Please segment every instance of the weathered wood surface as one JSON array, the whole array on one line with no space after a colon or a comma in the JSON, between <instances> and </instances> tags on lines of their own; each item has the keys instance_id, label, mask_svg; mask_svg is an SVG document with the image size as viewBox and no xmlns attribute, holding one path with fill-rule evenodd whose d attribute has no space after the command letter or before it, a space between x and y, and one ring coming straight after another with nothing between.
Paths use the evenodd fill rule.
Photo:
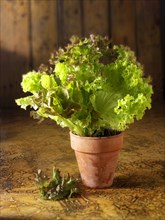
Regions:
<instances>
[{"instance_id":1,"label":"weathered wood surface","mask_svg":"<svg viewBox=\"0 0 165 220\"><path fill-rule=\"evenodd\" d=\"M20 86L21 76L29 70L36 69L42 63L46 63L50 55L51 51L60 46L64 46L68 41L71 35L75 34L81 36L89 36L89 34L95 34L108 35L117 44L121 43L130 46L136 53L140 61L144 66L146 74L150 74L153 79L154 89L155 94L153 99L157 100L162 99L163 90L162 51L160 36L160 0L0 0L0 43L1 47L0 58L0 107L10 107L14 106L14 99L22 95Z\"/></svg>"},{"instance_id":2,"label":"weathered wood surface","mask_svg":"<svg viewBox=\"0 0 165 220\"><path fill-rule=\"evenodd\" d=\"M154 89L154 97L155 99L159 99L161 98L161 94L163 94L162 87L163 80L162 67L162 58L160 40L160 4L157 3L160 1L154 0L150 0L149 2L145 0L139 0L141 1L136 1L136 20L137 26L136 24L137 31L136 29L137 39L137 52L139 60L144 66L144 68L146 75L151 75L153 80L152 85L153 83Z\"/></svg>"},{"instance_id":3,"label":"weathered wood surface","mask_svg":"<svg viewBox=\"0 0 165 220\"><path fill-rule=\"evenodd\" d=\"M12 106L14 102L14 98L22 95L20 85L21 77L23 73L29 69L29 59L30 61L29 52L30 49L29 44L29 5L28 1L20 0L6 1L2 0L0 3L0 62L0 106L6 107L8 106Z\"/></svg>"},{"instance_id":4,"label":"weathered wood surface","mask_svg":"<svg viewBox=\"0 0 165 220\"><path fill-rule=\"evenodd\" d=\"M58 48L57 43L57 31L58 33L57 24L57 1L52 0L44 1L36 0L32 0L30 6L31 4L31 30L32 56L33 68L38 68L41 63L47 63L53 50Z\"/></svg>"},{"instance_id":5,"label":"weathered wood surface","mask_svg":"<svg viewBox=\"0 0 165 220\"><path fill-rule=\"evenodd\" d=\"M38 169L42 169L49 175L51 175L53 165L56 163L57 167L61 169L62 173L69 173L77 177L79 175L74 153L70 147L68 131L58 127L52 122L46 121L39 126L35 120L31 119L26 115L10 111L6 115L1 113L1 125L0 136L1 140L0 147L1 163L0 172L1 180L0 184L1 202L0 215L1 219L38 219L62 219L71 220L75 219L84 220L82 219L105 220L109 219L118 220L149 220L153 219L158 220L164 220L165 212L165 197L164 190L165 178L164 174L165 164L164 133L165 105L157 105L156 111L148 112L147 116L141 121L137 123L125 132L124 142L124 146L121 152L113 186L105 190L93 190L83 187L81 196L67 200L57 201L45 201L40 198L38 190L34 182L35 173Z\"/></svg>"},{"instance_id":6,"label":"weathered wood surface","mask_svg":"<svg viewBox=\"0 0 165 220\"><path fill-rule=\"evenodd\" d=\"M84 28L84 34L85 36L89 36L91 34L100 34L104 36L108 36L109 34L109 5L107 0L99 1L101 0L86 0L88 1L83 1L83 14L84 14L83 18Z\"/></svg>"},{"instance_id":7,"label":"weathered wood surface","mask_svg":"<svg viewBox=\"0 0 165 220\"><path fill-rule=\"evenodd\" d=\"M65 46L69 41L72 35L76 35L81 36L82 34L81 17L81 3L80 5L81 0L70 0L66 1L63 1L62 9L63 9L62 13L61 15L59 14L63 23L64 24L59 23L59 26L62 25L62 31L63 32L59 33L59 37L63 39L62 40L61 45L64 45Z\"/></svg>"},{"instance_id":8,"label":"weathered wood surface","mask_svg":"<svg viewBox=\"0 0 165 220\"><path fill-rule=\"evenodd\" d=\"M121 44L129 46L132 50L136 51L136 37L135 18L135 1L129 0L122 0L124 1L118 0L116 0L111 2L111 21L112 31L111 31L113 42L116 44Z\"/></svg>"}]
</instances>

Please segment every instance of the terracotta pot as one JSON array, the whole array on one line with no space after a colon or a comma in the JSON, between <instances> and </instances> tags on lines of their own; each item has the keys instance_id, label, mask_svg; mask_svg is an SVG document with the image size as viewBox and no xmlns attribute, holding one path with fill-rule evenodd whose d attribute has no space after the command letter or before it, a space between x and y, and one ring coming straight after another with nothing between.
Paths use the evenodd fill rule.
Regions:
<instances>
[{"instance_id":1,"label":"terracotta pot","mask_svg":"<svg viewBox=\"0 0 165 220\"><path fill-rule=\"evenodd\" d=\"M121 133L117 135L109 137L82 137L75 135L74 134L70 132L71 147L75 150L75 153L79 169L83 184L91 188L107 188L112 185L115 169L117 165L118 156L123 143L123 133Z\"/></svg>"}]
</instances>

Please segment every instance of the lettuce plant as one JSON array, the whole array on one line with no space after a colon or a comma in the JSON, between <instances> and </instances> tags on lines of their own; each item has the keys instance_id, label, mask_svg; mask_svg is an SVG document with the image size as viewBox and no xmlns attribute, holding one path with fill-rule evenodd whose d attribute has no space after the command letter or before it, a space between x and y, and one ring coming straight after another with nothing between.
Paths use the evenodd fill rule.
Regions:
<instances>
[{"instance_id":1,"label":"lettuce plant","mask_svg":"<svg viewBox=\"0 0 165 220\"><path fill-rule=\"evenodd\" d=\"M42 120L45 118L49 118L55 121L62 127L68 127L70 131L80 136L103 136L113 134L117 132L123 131L132 123L136 120L142 119L146 109L151 109L151 96L153 92L149 77L144 77L142 65L136 59L134 52L122 45L112 45L111 41L104 37L91 35L89 38L82 39L78 37L74 36L70 39L70 43L63 49L60 48L56 53L52 54L48 66L41 65L38 71L31 71L24 75L21 85L25 93L30 91L31 95L23 98L17 99L16 103L25 109L29 106L33 109L32 114L34 118L38 118Z\"/></svg>"},{"instance_id":2,"label":"lettuce plant","mask_svg":"<svg viewBox=\"0 0 165 220\"><path fill-rule=\"evenodd\" d=\"M45 175L42 172L42 170L38 170L35 180L37 184L43 198L43 199L50 200L60 200L66 198L70 198L80 193L80 191L78 187L78 179L73 178L68 174L65 178L65 176L62 177L60 173L60 170L55 167L53 167L53 175L51 179L50 179Z\"/></svg>"}]
</instances>

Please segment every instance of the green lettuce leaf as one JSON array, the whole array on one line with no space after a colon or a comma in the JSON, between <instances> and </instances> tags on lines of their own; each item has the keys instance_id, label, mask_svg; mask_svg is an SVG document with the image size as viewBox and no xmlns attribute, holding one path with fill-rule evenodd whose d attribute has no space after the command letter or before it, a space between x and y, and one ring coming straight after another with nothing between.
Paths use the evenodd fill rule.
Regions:
<instances>
[{"instance_id":1,"label":"green lettuce leaf","mask_svg":"<svg viewBox=\"0 0 165 220\"><path fill-rule=\"evenodd\" d=\"M27 96L29 97L21 98L17 99L16 101L17 105L21 106L21 108L27 110L25 109L29 106L36 110L38 107L33 101L33 96Z\"/></svg>"},{"instance_id":2,"label":"green lettuce leaf","mask_svg":"<svg viewBox=\"0 0 165 220\"><path fill-rule=\"evenodd\" d=\"M41 83L42 87L48 90L53 90L57 88L57 84L55 80L53 75L51 75L43 74L41 77Z\"/></svg>"},{"instance_id":3,"label":"green lettuce leaf","mask_svg":"<svg viewBox=\"0 0 165 220\"><path fill-rule=\"evenodd\" d=\"M31 72L26 73L28 74L23 75L23 79L21 85L22 87L24 92L29 92L34 93L40 91L42 87L41 86L41 74L42 73L33 71Z\"/></svg>"},{"instance_id":4,"label":"green lettuce leaf","mask_svg":"<svg viewBox=\"0 0 165 220\"><path fill-rule=\"evenodd\" d=\"M149 78L144 77L143 68L136 58L135 53L128 48L122 45L114 45L106 38L92 35L88 38L82 39L74 36L64 50L60 48L50 59L50 65L45 68L41 68L38 72L33 71L23 75L23 79L21 84L23 91L32 93L32 95L24 98L17 99L16 102L22 108L26 109L28 106L35 110L32 115L40 119L49 118L53 120L62 127L68 127L74 133L81 136L96 136L103 133L104 129L110 129L114 133L125 130L132 123L136 120L141 120L146 110L151 108L151 99L153 92L152 86Z\"/></svg>"}]
</instances>

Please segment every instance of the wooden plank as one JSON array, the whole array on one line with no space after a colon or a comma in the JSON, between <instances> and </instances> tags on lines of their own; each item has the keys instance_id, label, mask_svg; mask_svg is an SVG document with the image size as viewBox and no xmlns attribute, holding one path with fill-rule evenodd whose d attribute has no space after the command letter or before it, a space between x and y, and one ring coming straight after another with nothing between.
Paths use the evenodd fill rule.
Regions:
<instances>
[{"instance_id":1,"label":"wooden plank","mask_svg":"<svg viewBox=\"0 0 165 220\"><path fill-rule=\"evenodd\" d=\"M31 3L31 17L32 45L32 53L33 65L34 69L38 68L39 67L41 63L46 63L48 60L52 51L56 48L57 48L57 1L55 0L41 1L43 0L32 0Z\"/></svg>"},{"instance_id":2,"label":"wooden plank","mask_svg":"<svg viewBox=\"0 0 165 220\"><path fill-rule=\"evenodd\" d=\"M142 64L144 64L144 69L146 73L151 75L153 79L154 93L154 100L158 100L162 98L163 91L162 80L163 82L162 65L161 47L160 38L160 2L157 0L150 0L149 2L145 0L139 0L141 1L136 1L136 12L137 22L136 20L137 26L137 42L139 59Z\"/></svg>"},{"instance_id":3,"label":"wooden plank","mask_svg":"<svg viewBox=\"0 0 165 220\"><path fill-rule=\"evenodd\" d=\"M69 42L68 41L72 35L76 35L81 36L82 34L81 17L81 0L64 0L63 3L63 40L62 44L64 45Z\"/></svg>"},{"instance_id":4,"label":"wooden plank","mask_svg":"<svg viewBox=\"0 0 165 220\"><path fill-rule=\"evenodd\" d=\"M134 10L135 2L132 0L112 0L111 3L111 29L112 39L115 44L123 44L128 46L132 49L134 50L136 49L135 30L135 17Z\"/></svg>"},{"instance_id":5,"label":"wooden plank","mask_svg":"<svg viewBox=\"0 0 165 220\"><path fill-rule=\"evenodd\" d=\"M25 73L29 68L29 28L28 30L29 24L29 5L28 1L24 0L16 0L10 1L4 0L0 2L0 40L1 44L0 59L0 75L1 73L0 81L0 107L11 107L15 106L14 99L19 97L21 93L20 81L22 77L21 75Z\"/></svg>"},{"instance_id":6,"label":"wooden plank","mask_svg":"<svg viewBox=\"0 0 165 220\"><path fill-rule=\"evenodd\" d=\"M162 60L165 60L165 2L164 0L160 0L160 16L161 32L161 40L162 56ZM164 61L162 67L163 65L162 73L163 71L163 96L165 100L165 63Z\"/></svg>"},{"instance_id":7,"label":"wooden plank","mask_svg":"<svg viewBox=\"0 0 165 220\"><path fill-rule=\"evenodd\" d=\"M85 36L89 36L91 34L99 34L105 36L105 35L109 35L109 7L108 0L84 0L83 2L84 14L84 18L83 16L84 22L84 32Z\"/></svg>"}]
</instances>

